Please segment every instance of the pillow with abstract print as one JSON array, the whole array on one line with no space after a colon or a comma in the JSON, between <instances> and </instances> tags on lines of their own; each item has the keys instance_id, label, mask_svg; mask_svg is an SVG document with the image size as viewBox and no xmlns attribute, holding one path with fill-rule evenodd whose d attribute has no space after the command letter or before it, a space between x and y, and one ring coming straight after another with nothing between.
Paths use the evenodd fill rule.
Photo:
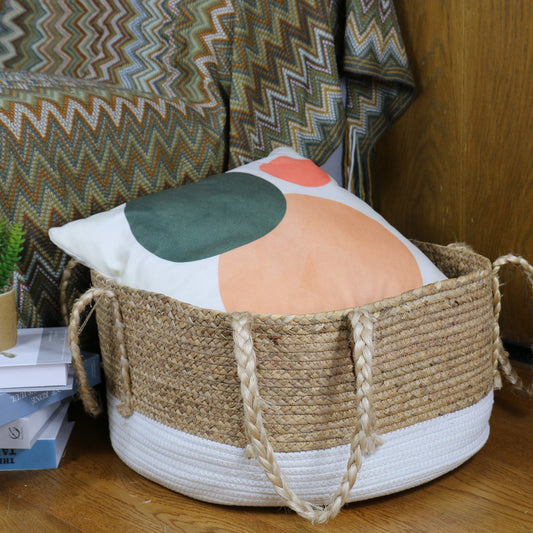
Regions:
<instances>
[{"instance_id":1,"label":"pillow with abstract print","mask_svg":"<svg viewBox=\"0 0 533 533\"><path fill-rule=\"evenodd\" d=\"M289 148L278 148L265 158L198 182L141 197L104 212L49 230L50 239L59 247L85 265L124 285L160 293L200 307L228 312L246 311L256 314L305 314L345 309L380 300L446 278L438 268L414 245L404 237L363 201L341 187L324 171Z\"/></svg>"}]
</instances>

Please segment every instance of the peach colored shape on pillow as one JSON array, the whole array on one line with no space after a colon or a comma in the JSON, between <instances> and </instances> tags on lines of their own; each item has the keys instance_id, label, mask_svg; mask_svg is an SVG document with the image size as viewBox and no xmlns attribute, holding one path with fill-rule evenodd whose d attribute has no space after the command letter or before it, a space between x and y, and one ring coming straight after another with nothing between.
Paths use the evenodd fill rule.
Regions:
<instances>
[{"instance_id":1,"label":"peach colored shape on pillow","mask_svg":"<svg viewBox=\"0 0 533 533\"><path fill-rule=\"evenodd\" d=\"M405 244L375 220L346 205L334 201L307 195L287 194L287 213L277 227L265 236L253 242L220 255L219 260L219 283L222 300L227 311L247 311L257 314L301 314L337 310L361 305L399 294L422 285L422 277L416 260Z\"/></svg>"},{"instance_id":2,"label":"peach colored shape on pillow","mask_svg":"<svg viewBox=\"0 0 533 533\"><path fill-rule=\"evenodd\" d=\"M280 156L267 163L260 165L261 170L273 176L283 180L289 182L303 186L312 187L317 187L325 185L332 181L330 176L323 170L310 160L306 159L296 159L286 156Z\"/></svg>"}]
</instances>

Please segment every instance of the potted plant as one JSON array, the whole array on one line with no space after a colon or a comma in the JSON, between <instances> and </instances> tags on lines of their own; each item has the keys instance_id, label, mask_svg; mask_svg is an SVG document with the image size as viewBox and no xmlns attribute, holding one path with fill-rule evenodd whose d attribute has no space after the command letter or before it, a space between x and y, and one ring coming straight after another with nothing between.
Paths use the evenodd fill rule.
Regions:
<instances>
[{"instance_id":1,"label":"potted plant","mask_svg":"<svg viewBox=\"0 0 533 533\"><path fill-rule=\"evenodd\" d=\"M12 283L14 271L17 263L20 259L24 241L25 232L21 224L10 224L5 220L0 218L0 351L6 350L14 346L17 340L17 316L15 292Z\"/></svg>"}]
</instances>

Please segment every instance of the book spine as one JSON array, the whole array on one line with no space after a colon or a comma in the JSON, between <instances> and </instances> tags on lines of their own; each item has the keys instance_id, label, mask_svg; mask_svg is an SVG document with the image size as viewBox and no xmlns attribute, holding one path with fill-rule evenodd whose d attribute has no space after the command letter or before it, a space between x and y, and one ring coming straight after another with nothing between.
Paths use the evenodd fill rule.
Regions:
<instances>
[{"instance_id":1,"label":"book spine","mask_svg":"<svg viewBox=\"0 0 533 533\"><path fill-rule=\"evenodd\" d=\"M24 449L0 448L0 471L9 470L22 470L53 469L57 468L73 428L74 422L65 421L57 437L53 439L37 440L31 449Z\"/></svg>"},{"instance_id":2,"label":"book spine","mask_svg":"<svg viewBox=\"0 0 533 533\"><path fill-rule=\"evenodd\" d=\"M17 419L28 415L41 408L69 397L73 395L77 392L77 380L74 379L73 389L67 390L58 390L42 391L7 393L0 393L0 426ZM90 354L83 359L83 364L86 371L89 386L93 387L101 382L100 356L97 354Z\"/></svg>"}]
</instances>

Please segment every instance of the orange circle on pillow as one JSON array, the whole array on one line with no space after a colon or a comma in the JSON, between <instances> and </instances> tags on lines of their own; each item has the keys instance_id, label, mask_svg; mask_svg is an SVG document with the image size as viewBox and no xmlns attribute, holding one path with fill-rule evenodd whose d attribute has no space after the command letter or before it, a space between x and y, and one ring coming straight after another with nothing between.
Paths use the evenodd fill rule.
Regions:
<instances>
[{"instance_id":1,"label":"orange circle on pillow","mask_svg":"<svg viewBox=\"0 0 533 533\"><path fill-rule=\"evenodd\" d=\"M422 285L420 269L410 250L395 236L375 220L348 206L334 201L307 195L288 194L286 215L275 229L260 239L220 255L219 260L219 285L222 299L227 312L246 311L257 314L301 314L337 310L361 305L399 294Z\"/></svg>"}]
</instances>

